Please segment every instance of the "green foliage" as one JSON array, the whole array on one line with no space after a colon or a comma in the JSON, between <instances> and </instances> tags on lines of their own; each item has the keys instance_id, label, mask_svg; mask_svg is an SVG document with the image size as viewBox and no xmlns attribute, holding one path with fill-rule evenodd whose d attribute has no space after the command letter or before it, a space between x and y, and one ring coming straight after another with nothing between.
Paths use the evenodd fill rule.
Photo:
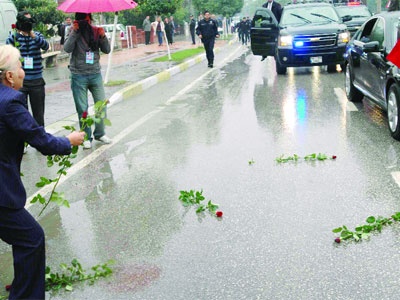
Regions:
<instances>
[{"instance_id":1,"label":"green foliage","mask_svg":"<svg viewBox=\"0 0 400 300\"><path fill-rule=\"evenodd\" d=\"M206 205L203 201L207 200L206 199L203 195L203 191L194 191L196 190L185 191L181 190L180 193L179 199L183 205L184 206L186 207L191 206L195 206L196 208L196 213L200 213L206 211L210 212L211 214L215 214L216 211L219 206L210 200L209 200Z\"/></svg>"},{"instance_id":2,"label":"green foliage","mask_svg":"<svg viewBox=\"0 0 400 300\"><path fill-rule=\"evenodd\" d=\"M374 231L380 233L385 226L390 225L394 222L400 222L400 212L395 212L390 218L379 216L378 217L370 216L366 219L366 224L357 226L355 227L354 231L349 230L347 226L344 225L341 227L336 228L331 231L334 233L340 233L340 237L336 238L335 240L338 244L343 240L353 240L357 242L362 240L368 239Z\"/></svg>"},{"instance_id":3,"label":"green foliage","mask_svg":"<svg viewBox=\"0 0 400 300\"><path fill-rule=\"evenodd\" d=\"M244 0L192 0L192 3L196 10L202 13L206 10L209 10L211 14L220 15L227 17L232 17L235 13L239 13L242 8L244 4Z\"/></svg>"},{"instance_id":4,"label":"green foliage","mask_svg":"<svg viewBox=\"0 0 400 300\"><path fill-rule=\"evenodd\" d=\"M324 161L329 159L334 160L337 158L335 157L337 156L333 155L329 157L325 154L321 153L313 153L305 156L302 158L306 161ZM278 163L285 163L293 161L293 162L297 162L300 158L301 157L296 154L291 155L293 156L288 155L290 156L281 155L274 160Z\"/></svg>"},{"instance_id":5,"label":"green foliage","mask_svg":"<svg viewBox=\"0 0 400 300\"><path fill-rule=\"evenodd\" d=\"M252 165L256 162L252 159L248 161L249 166L250 165Z\"/></svg>"},{"instance_id":6,"label":"green foliage","mask_svg":"<svg viewBox=\"0 0 400 300\"><path fill-rule=\"evenodd\" d=\"M111 259L107 263L96 265L91 268L92 273L86 273L77 259L72 259L70 267L63 263L59 265L63 273L52 273L50 267L46 267L45 282L45 287L46 291L51 291L49 290L57 291L61 289L68 291L72 291L74 284L79 282L86 281L92 284L97 280L108 276L112 274L112 269L108 266L114 263Z\"/></svg>"},{"instance_id":7,"label":"green foliage","mask_svg":"<svg viewBox=\"0 0 400 300\"><path fill-rule=\"evenodd\" d=\"M153 16L154 15L169 15L174 14L177 10L178 8L182 7L183 1L184 0L166 0L162 1L158 0L139 0L137 1L139 9L147 15Z\"/></svg>"},{"instance_id":8,"label":"green foliage","mask_svg":"<svg viewBox=\"0 0 400 300\"><path fill-rule=\"evenodd\" d=\"M59 10L57 10L57 1L51 0L13 0L16 7L18 11L26 10L30 12L32 16L36 18L37 22L34 28L35 31L41 32L44 36L48 37L53 36L56 34L57 27L54 25L62 23L65 18L66 14Z\"/></svg>"}]
</instances>

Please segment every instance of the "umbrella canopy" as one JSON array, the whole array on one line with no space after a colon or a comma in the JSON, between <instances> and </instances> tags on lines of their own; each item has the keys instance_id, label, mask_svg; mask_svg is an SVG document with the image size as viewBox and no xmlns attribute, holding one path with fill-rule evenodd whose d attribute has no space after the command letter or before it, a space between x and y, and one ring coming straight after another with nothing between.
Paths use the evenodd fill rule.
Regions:
<instances>
[{"instance_id":1,"label":"umbrella canopy","mask_svg":"<svg viewBox=\"0 0 400 300\"><path fill-rule=\"evenodd\" d=\"M112 12L117 12L123 10L132 9L136 7L137 3L132 0L65 0L62 4L58 6L58 9L67 13L79 12L84 13L91 13Z\"/></svg>"}]
</instances>

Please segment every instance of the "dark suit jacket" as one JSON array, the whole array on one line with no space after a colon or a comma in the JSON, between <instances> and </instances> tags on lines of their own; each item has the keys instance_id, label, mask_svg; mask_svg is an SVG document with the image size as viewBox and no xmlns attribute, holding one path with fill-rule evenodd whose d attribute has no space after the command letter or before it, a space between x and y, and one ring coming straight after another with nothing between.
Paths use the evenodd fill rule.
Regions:
<instances>
[{"instance_id":1,"label":"dark suit jacket","mask_svg":"<svg viewBox=\"0 0 400 300\"><path fill-rule=\"evenodd\" d=\"M274 1L273 0L271 10L278 22L280 21L281 16L282 12L282 8L280 4ZM267 8L268 6L268 2L265 2L262 7Z\"/></svg>"},{"instance_id":2,"label":"dark suit jacket","mask_svg":"<svg viewBox=\"0 0 400 300\"><path fill-rule=\"evenodd\" d=\"M20 168L25 141L45 155L58 154L69 154L71 151L71 146L69 140L64 137L55 137L45 132L44 128L38 125L27 109L25 95L0 83L0 207L5 207L15 209L24 208L26 200L26 192L21 181Z\"/></svg>"}]
</instances>

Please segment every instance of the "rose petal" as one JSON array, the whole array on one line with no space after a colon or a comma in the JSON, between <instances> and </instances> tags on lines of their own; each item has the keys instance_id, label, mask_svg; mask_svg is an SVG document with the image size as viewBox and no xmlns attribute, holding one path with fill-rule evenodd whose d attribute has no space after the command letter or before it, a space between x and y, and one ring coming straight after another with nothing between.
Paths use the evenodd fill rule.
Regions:
<instances>
[{"instance_id":1,"label":"rose petal","mask_svg":"<svg viewBox=\"0 0 400 300\"><path fill-rule=\"evenodd\" d=\"M216 214L217 217L222 217L223 216L223 212L221 211L217 211Z\"/></svg>"},{"instance_id":2,"label":"rose petal","mask_svg":"<svg viewBox=\"0 0 400 300\"><path fill-rule=\"evenodd\" d=\"M335 241L336 243L340 243L341 241L341 239L340 238L336 238Z\"/></svg>"}]
</instances>

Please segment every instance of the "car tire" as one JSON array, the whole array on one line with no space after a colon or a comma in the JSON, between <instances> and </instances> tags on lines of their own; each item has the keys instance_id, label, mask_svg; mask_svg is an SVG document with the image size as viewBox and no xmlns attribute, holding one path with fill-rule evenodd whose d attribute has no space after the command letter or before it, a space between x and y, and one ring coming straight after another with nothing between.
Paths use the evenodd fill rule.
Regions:
<instances>
[{"instance_id":1,"label":"car tire","mask_svg":"<svg viewBox=\"0 0 400 300\"><path fill-rule=\"evenodd\" d=\"M387 95L387 114L388 126L392 137L397 140L400 140L400 126L399 122L400 118L400 89L398 85L396 84L392 84Z\"/></svg>"},{"instance_id":2,"label":"car tire","mask_svg":"<svg viewBox=\"0 0 400 300\"><path fill-rule=\"evenodd\" d=\"M287 67L283 67L280 63L278 58L276 57L275 56L276 67L276 71L278 75L285 75L287 71Z\"/></svg>"},{"instance_id":3,"label":"car tire","mask_svg":"<svg viewBox=\"0 0 400 300\"><path fill-rule=\"evenodd\" d=\"M360 102L363 98L364 97L362 93L353 85L353 78L351 70L351 66L349 62L345 67L345 87L346 95L349 101L354 102Z\"/></svg>"},{"instance_id":4,"label":"car tire","mask_svg":"<svg viewBox=\"0 0 400 300\"><path fill-rule=\"evenodd\" d=\"M332 73L336 72L336 64L329 64L331 65L327 65L327 71L328 73Z\"/></svg>"}]
</instances>

